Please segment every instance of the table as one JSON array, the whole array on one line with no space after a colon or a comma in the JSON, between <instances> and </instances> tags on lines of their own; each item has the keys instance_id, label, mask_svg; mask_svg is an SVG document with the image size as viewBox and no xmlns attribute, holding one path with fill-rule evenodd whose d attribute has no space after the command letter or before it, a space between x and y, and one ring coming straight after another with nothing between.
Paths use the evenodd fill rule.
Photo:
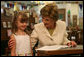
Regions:
<instances>
[{"instance_id":1,"label":"table","mask_svg":"<svg viewBox=\"0 0 84 57\"><path fill-rule=\"evenodd\" d=\"M37 52L37 56L45 56L58 55L71 54L83 54L83 45L77 45L77 47L74 47L63 49L51 51L47 51L39 50Z\"/></svg>"}]
</instances>

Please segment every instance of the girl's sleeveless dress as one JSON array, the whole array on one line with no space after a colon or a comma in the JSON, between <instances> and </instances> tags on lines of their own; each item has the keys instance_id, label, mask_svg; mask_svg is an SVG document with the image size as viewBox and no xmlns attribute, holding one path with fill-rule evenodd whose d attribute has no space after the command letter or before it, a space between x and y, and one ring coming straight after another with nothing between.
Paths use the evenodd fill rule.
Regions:
<instances>
[{"instance_id":1,"label":"girl's sleeveless dress","mask_svg":"<svg viewBox=\"0 0 84 57\"><path fill-rule=\"evenodd\" d=\"M30 42L30 37L27 35L15 35L14 33L14 36L16 40L16 56L32 56L32 52Z\"/></svg>"}]
</instances>

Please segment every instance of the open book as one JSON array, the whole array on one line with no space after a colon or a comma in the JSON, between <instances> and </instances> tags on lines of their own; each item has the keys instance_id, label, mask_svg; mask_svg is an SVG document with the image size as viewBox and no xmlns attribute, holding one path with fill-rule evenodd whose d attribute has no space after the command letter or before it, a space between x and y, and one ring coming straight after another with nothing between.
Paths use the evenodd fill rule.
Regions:
<instances>
[{"instance_id":1,"label":"open book","mask_svg":"<svg viewBox=\"0 0 84 57\"><path fill-rule=\"evenodd\" d=\"M67 48L69 47L66 45L54 45L52 46L44 46L40 48L36 49L36 51L39 50L49 51L62 49Z\"/></svg>"}]
</instances>

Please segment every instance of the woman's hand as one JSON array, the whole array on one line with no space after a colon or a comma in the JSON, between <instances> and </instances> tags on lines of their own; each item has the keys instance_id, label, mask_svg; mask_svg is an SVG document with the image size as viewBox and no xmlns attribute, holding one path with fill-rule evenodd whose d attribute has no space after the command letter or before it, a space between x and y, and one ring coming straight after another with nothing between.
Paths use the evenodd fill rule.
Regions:
<instances>
[{"instance_id":1,"label":"woman's hand","mask_svg":"<svg viewBox=\"0 0 84 57\"><path fill-rule=\"evenodd\" d=\"M72 41L66 44L70 47L76 47L77 45L75 41Z\"/></svg>"},{"instance_id":2,"label":"woman's hand","mask_svg":"<svg viewBox=\"0 0 84 57\"><path fill-rule=\"evenodd\" d=\"M8 47L11 49L15 47L16 43L15 38L12 37L14 36L11 36L9 42L8 43Z\"/></svg>"}]
</instances>

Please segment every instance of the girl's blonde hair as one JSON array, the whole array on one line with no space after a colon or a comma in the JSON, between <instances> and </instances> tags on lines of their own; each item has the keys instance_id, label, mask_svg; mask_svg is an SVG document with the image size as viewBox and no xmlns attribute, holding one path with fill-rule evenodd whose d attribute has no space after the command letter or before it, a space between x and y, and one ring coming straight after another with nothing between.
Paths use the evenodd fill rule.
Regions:
<instances>
[{"instance_id":1,"label":"girl's blonde hair","mask_svg":"<svg viewBox=\"0 0 84 57\"><path fill-rule=\"evenodd\" d=\"M20 12L15 12L14 15L12 22L12 33L14 33L14 35L18 28L17 27L16 21L17 22L19 16L21 16L21 22L27 22L28 20L28 15L27 17L26 13ZM23 30L28 34L27 29Z\"/></svg>"}]
</instances>

